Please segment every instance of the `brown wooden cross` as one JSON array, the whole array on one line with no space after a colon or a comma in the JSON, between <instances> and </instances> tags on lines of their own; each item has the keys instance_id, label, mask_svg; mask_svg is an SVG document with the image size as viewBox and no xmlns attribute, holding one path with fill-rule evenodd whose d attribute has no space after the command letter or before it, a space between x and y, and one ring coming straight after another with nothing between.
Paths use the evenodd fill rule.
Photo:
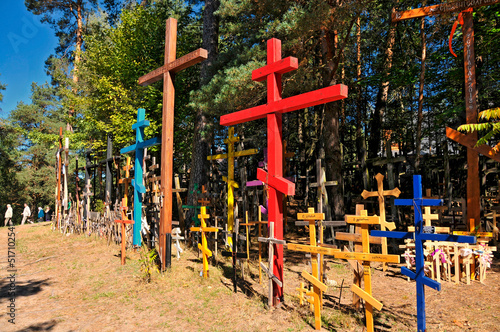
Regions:
<instances>
[{"instance_id":1,"label":"brown wooden cross","mask_svg":"<svg viewBox=\"0 0 500 332\"><path fill-rule=\"evenodd\" d=\"M377 192L369 192L364 189L361 195L365 200L369 197L378 197L379 207L380 220L380 224L381 230L385 231L387 227L387 229L391 231L395 229L396 227L394 222L390 222L390 223L386 221L385 204L385 196L390 196L399 197L401 191L397 188L392 189L384 191L383 186L383 182L384 176L379 173L375 177L377 184ZM381 238L382 242L382 254L388 254L387 245L387 238ZM387 264L383 262L383 271L387 271Z\"/></svg>"},{"instance_id":2,"label":"brown wooden cross","mask_svg":"<svg viewBox=\"0 0 500 332\"><path fill-rule=\"evenodd\" d=\"M124 184L124 187L123 198L127 200L126 203L128 200L128 188L131 183L132 179L132 177L130 177L130 170L133 168L131 164L131 157L127 156L125 167L124 165L122 169L125 171L125 176L119 180L118 184Z\"/></svg>"},{"instance_id":3,"label":"brown wooden cross","mask_svg":"<svg viewBox=\"0 0 500 332\"><path fill-rule=\"evenodd\" d=\"M414 18L418 18L452 12L460 12L459 19L463 20L463 26L464 60L465 82L466 124L476 123L478 118L477 103L477 91L475 67L473 15L473 8L495 4L500 2L500 0L465 0L414 9L401 12L393 12L392 21L395 22ZM467 153L468 174L467 179L467 220L474 219L476 222L476 226L480 225L480 194L479 171L479 165L478 150L468 148ZM461 144L464 142L457 139L456 131L447 127L447 137ZM477 142L477 132L466 135L470 141Z\"/></svg>"},{"instance_id":4,"label":"brown wooden cross","mask_svg":"<svg viewBox=\"0 0 500 332\"><path fill-rule=\"evenodd\" d=\"M160 259L162 264L161 269L163 271L171 265L171 246L166 244L171 242L172 220L173 155L174 123L174 111L175 91L173 82L175 73L207 59L207 51L201 48L177 59L176 58L177 20L173 18L169 18L166 22L164 65L145 75L139 78L138 83L142 86L146 86L163 79L163 97L162 130L161 167L161 179L164 203L162 207L160 219Z\"/></svg>"},{"instance_id":5,"label":"brown wooden cross","mask_svg":"<svg viewBox=\"0 0 500 332\"><path fill-rule=\"evenodd\" d=\"M128 209L127 204L127 199L126 197L122 199L122 204L120 209L121 211L121 219L119 220L115 220L116 223L120 223L121 225L121 265L125 265L126 259L126 228L125 224L133 224L135 220L128 220L126 213L127 209Z\"/></svg>"}]
</instances>

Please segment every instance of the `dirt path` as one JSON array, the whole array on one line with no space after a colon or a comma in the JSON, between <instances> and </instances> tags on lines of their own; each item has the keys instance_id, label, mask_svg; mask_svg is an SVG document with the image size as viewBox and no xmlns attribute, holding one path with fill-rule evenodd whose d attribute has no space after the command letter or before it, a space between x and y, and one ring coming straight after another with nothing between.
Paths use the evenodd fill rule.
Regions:
<instances>
[{"instance_id":1,"label":"dirt path","mask_svg":"<svg viewBox=\"0 0 500 332\"><path fill-rule=\"evenodd\" d=\"M7 228L0 228L0 309L0 331L258 331L312 331L313 318L307 306L300 306L294 295L299 284L301 271L307 268L303 255L286 251L285 274L285 306L271 311L266 310L267 284L259 285L257 265L252 261L250 274L246 271L245 280L240 281L238 294L232 293L231 268L226 260L210 268L210 277L207 281L199 277L201 266L196 253L186 249L179 261L173 259L172 270L163 276L154 275L151 284L141 281L140 254L128 252L127 266L120 266L119 247L115 245L107 246L103 240L81 236L64 236L51 231L48 224L16 226L16 274L15 325L8 322L9 284L7 267L8 245ZM500 267L497 261L483 285L476 282L469 286L443 282L441 292L427 290L427 331L500 331L500 306L498 296L500 289ZM383 331L416 331L415 285L406 281L394 265L386 274L376 267L373 278L373 295L385 305L382 311L375 316L377 330ZM354 311L351 305L352 294L350 290L352 274L345 262L338 260L330 260L328 276L339 284L326 292L322 318L325 331L363 331L363 312Z\"/></svg>"}]
</instances>

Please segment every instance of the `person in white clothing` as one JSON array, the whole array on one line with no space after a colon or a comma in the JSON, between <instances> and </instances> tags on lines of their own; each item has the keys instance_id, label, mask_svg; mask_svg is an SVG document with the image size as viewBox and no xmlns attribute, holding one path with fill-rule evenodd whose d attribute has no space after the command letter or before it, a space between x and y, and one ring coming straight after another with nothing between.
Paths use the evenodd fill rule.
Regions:
<instances>
[{"instance_id":1,"label":"person in white clothing","mask_svg":"<svg viewBox=\"0 0 500 332\"><path fill-rule=\"evenodd\" d=\"M7 224L12 225L12 221L13 212L12 208L10 204L7 204L7 209L5 213L5 219L4 226L7 226Z\"/></svg>"},{"instance_id":2,"label":"person in white clothing","mask_svg":"<svg viewBox=\"0 0 500 332\"><path fill-rule=\"evenodd\" d=\"M31 211L28 205L25 202L24 206L24 210L22 214L23 218L21 224L23 226L26 221L31 215ZM29 220L30 223L33 223L31 222L33 221Z\"/></svg>"}]
</instances>

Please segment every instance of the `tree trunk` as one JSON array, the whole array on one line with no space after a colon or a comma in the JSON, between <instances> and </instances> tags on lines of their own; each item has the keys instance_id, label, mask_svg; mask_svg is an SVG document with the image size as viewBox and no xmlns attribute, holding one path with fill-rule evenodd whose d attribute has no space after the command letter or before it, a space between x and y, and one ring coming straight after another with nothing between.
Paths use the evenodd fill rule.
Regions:
<instances>
[{"instance_id":1,"label":"tree trunk","mask_svg":"<svg viewBox=\"0 0 500 332\"><path fill-rule=\"evenodd\" d=\"M208 144L209 137L208 132L208 123L205 110L199 108L196 112L193 142L193 151L191 163L191 170L188 197L189 205L194 205L198 203L194 201L196 196L192 192L195 184L198 184L199 188L206 182L207 157L209 151ZM219 24L217 16L213 13L219 8L219 0L206 0L203 15L203 26L202 47L208 51L208 59L201 63L200 81L201 85L207 84L213 76L212 67L218 53L218 34ZM197 211L190 209L187 214L186 228L188 228L188 224Z\"/></svg>"},{"instance_id":2,"label":"tree trunk","mask_svg":"<svg viewBox=\"0 0 500 332\"><path fill-rule=\"evenodd\" d=\"M367 155L366 147L366 143L364 135L362 128L364 121L365 112L362 97L362 90L359 84L356 86L357 100L356 127L356 142L357 158L360 165L360 171L362 175L362 179L363 189L368 190L369 188L369 180L368 171L366 163ZM358 16L357 23L357 81L360 82L362 73L361 68L361 32L360 19Z\"/></svg>"},{"instance_id":3,"label":"tree trunk","mask_svg":"<svg viewBox=\"0 0 500 332\"><path fill-rule=\"evenodd\" d=\"M369 158L375 158L381 150L382 134L382 127L383 117L386 110L388 96L390 71L392 66L393 48L395 41L395 23L391 23L387 38L386 44L385 59L383 68L384 74L384 78L381 83L378 93L374 112L371 124L371 132L369 144ZM395 12L395 8L393 8L391 12Z\"/></svg>"},{"instance_id":4,"label":"tree trunk","mask_svg":"<svg viewBox=\"0 0 500 332\"><path fill-rule=\"evenodd\" d=\"M419 86L418 109L417 117L416 138L416 150L415 167L415 171L418 175L419 171L420 160L421 148L422 135L423 109L424 94L425 72L426 50L425 22L424 16L421 20L421 26L420 24L421 34L422 49L421 60L421 69Z\"/></svg>"},{"instance_id":5,"label":"tree trunk","mask_svg":"<svg viewBox=\"0 0 500 332\"><path fill-rule=\"evenodd\" d=\"M344 210L342 168L342 156L340 144L339 127L339 118L341 111L341 103L337 102L325 104L323 125L324 127L322 141L324 145L326 178L332 181L338 181L338 185L328 187L328 195L331 199L333 209L334 219L343 216ZM324 86L336 84L335 72L338 67L334 61L335 54L338 46L338 36L335 32L331 32L325 27L322 38L323 54L324 63L326 64L323 79Z\"/></svg>"}]
</instances>

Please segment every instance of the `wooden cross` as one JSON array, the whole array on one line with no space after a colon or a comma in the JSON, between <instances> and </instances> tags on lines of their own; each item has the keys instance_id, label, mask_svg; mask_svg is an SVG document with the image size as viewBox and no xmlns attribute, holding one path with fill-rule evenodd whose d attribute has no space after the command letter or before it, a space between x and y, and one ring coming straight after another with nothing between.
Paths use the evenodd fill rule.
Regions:
<instances>
[{"instance_id":1,"label":"wooden cross","mask_svg":"<svg viewBox=\"0 0 500 332\"><path fill-rule=\"evenodd\" d=\"M228 126L234 125L263 118L267 118L268 173L262 169L257 169L257 178L263 182L269 185L269 209L268 220L275 222L275 235L277 239L283 239L283 195L293 195L295 191L295 184L283 178L283 168L282 161L283 157L282 134L282 114L293 111L346 98L347 94L347 86L340 84L313 91L292 97L282 99L282 93L281 75L298 68L298 60L292 56L281 60L281 41L274 38L267 41L267 65L252 72L252 80L257 81L267 80L267 104L258 106L222 116L220 120L221 125ZM283 247L279 244L274 253L274 273L281 281L283 277ZM274 297L273 304L276 305L284 300L283 289L274 283L273 291Z\"/></svg>"},{"instance_id":2,"label":"wooden cross","mask_svg":"<svg viewBox=\"0 0 500 332\"><path fill-rule=\"evenodd\" d=\"M396 22L409 19L437 15L442 13L455 12L460 11L459 20L463 20L464 65L465 85L466 123L469 124L477 122L478 115L477 106L477 87L476 83L474 41L473 14L473 8L494 4L500 2L500 0L465 0L431 6L400 12L393 12L392 21ZM480 199L479 164L478 151L468 148L467 153L468 174L467 177L467 220L474 219L476 222L476 226L480 226ZM447 127L447 137L462 144L466 142L452 129ZM477 132L467 134L468 140L477 142ZM450 41L450 51L451 49L451 39Z\"/></svg>"},{"instance_id":3,"label":"wooden cross","mask_svg":"<svg viewBox=\"0 0 500 332\"><path fill-rule=\"evenodd\" d=\"M361 195L365 200L369 197L378 197L379 207L379 213L381 222L380 227L383 232L386 228L390 231L394 230L396 227L394 222L390 222L390 223L386 221L385 204L385 196L390 196L399 197L401 191L397 188L392 189L384 191L383 186L383 182L384 176L379 173L375 176L377 183L377 192L369 192L364 189ZM382 237L382 252L384 255L388 254L387 243L387 239ZM383 271L387 271L387 264L383 262Z\"/></svg>"},{"instance_id":4,"label":"wooden cross","mask_svg":"<svg viewBox=\"0 0 500 332\"><path fill-rule=\"evenodd\" d=\"M144 129L150 125L149 121L145 119L145 111L143 108L139 108L137 114L137 122L132 125L132 129L136 131L136 143L127 147L121 149L120 153L124 154L132 152L135 152L134 175L134 180L132 180L132 185L134 188L134 203L133 218L134 222L133 231L133 245L137 246L141 246L142 207L142 195L146 193L146 189L144 185L143 176L143 169L144 149L151 146L160 145L160 139L156 137L145 141L144 138Z\"/></svg>"},{"instance_id":5,"label":"wooden cross","mask_svg":"<svg viewBox=\"0 0 500 332\"><path fill-rule=\"evenodd\" d=\"M287 245L287 249L310 252L311 256L312 275L303 270L302 274L304 278L312 283L312 290L305 294L313 297L313 301L311 301L314 307L315 319L315 330L321 330L321 320L320 309L322 305L322 292L326 291L327 287L320 279L320 274L318 268L318 254L321 255L321 253L317 251L318 247L316 235L316 220L324 220L324 213L315 213L313 208L309 208L307 213L297 213L297 219L306 220L309 224L310 245L299 245L291 243ZM331 249L333 250L340 251L337 249Z\"/></svg>"},{"instance_id":6,"label":"wooden cross","mask_svg":"<svg viewBox=\"0 0 500 332\"><path fill-rule=\"evenodd\" d=\"M262 268L268 276L269 281L268 296L268 305L270 309L273 305L273 281L281 287L283 287L283 283L277 276L273 274L274 269L273 265L274 261L274 248L276 244L285 245L287 241L278 239L274 238L274 222L269 222L269 237L265 238L265 237L258 236L259 245L264 242L269 244L268 255L269 259L268 262L268 266L267 268L263 262L259 261L260 268Z\"/></svg>"},{"instance_id":7,"label":"wooden cross","mask_svg":"<svg viewBox=\"0 0 500 332\"><path fill-rule=\"evenodd\" d=\"M85 210L85 217L88 221L89 218L90 206L90 197L93 196L93 193L90 193L90 188L95 188L95 179L96 177L94 175L94 186L91 185L89 169L90 170L95 168L99 166L98 165L97 163L92 163L92 150L88 149L85 154L85 158L86 160L85 164L83 168L85 172L85 189L87 194L86 197L84 192L84 196L87 198L84 202L85 207L84 212Z\"/></svg>"},{"instance_id":8,"label":"wooden cross","mask_svg":"<svg viewBox=\"0 0 500 332\"><path fill-rule=\"evenodd\" d=\"M208 248L207 238L205 233L210 232L218 232L218 228L214 227L207 227L205 220L209 218L209 216L206 212L206 207L202 205L200 213L198 216L201 222L201 227L191 227L190 230L192 232L201 232L202 244L198 243L198 248L201 250L203 258L203 277L208 279L209 273L208 258L212 256L212 252Z\"/></svg>"},{"instance_id":9,"label":"wooden cross","mask_svg":"<svg viewBox=\"0 0 500 332\"><path fill-rule=\"evenodd\" d=\"M227 213L227 222L228 226L227 230L229 234L233 234L234 222L234 196L233 189L238 188L238 184L234 179L234 165L236 157L252 155L257 153L259 151L256 149L251 149L240 151L235 151L234 144L240 141L240 137L234 135L234 127L229 127L228 132L228 138L223 141L227 144L227 153L215 155L207 156L207 160L227 159L228 165L228 176L223 178L224 181L227 182L227 204L228 208ZM232 246L232 240L230 236L227 243L230 249Z\"/></svg>"},{"instance_id":10,"label":"wooden cross","mask_svg":"<svg viewBox=\"0 0 500 332\"><path fill-rule=\"evenodd\" d=\"M337 240L353 242L354 244L354 252L363 252L362 241L361 226L355 226L355 233L336 232L336 238ZM353 269L353 283L361 287L362 278L363 270L362 265L358 261L352 260L348 260ZM353 305L356 309L360 309L360 297L353 293ZM370 236L368 241L372 244L382 245L381 238L377 237ZM362 211L364 210L364 204L356 204L356 215L360 216ZM347 248L344 246L344 251L348 252Z\"/></svg>"},{"instance_id":11,"label":"wooden cross","mask_svg":"<svg viewBox=\"0 0 500 332\"><path fill-rule=\"evenodd\" d=\"M113 146L112 135L108 133L107 138L107 142L106 159L100 160L98 164L105 164L106 166L105 199L106 204L110 207L111 201L111 196L113 180L112 171L111 172L112 167L111 165L115 160L121 156L113 156Z\"/></svg>"},{"instance_id":12,"label":"wooden cross","mask_svg":"<svg viewBox=\"0 0 500 332\"><path fill-rule=\"evenodd\" d=\"M227 257L232 257L233 277L233 281L234 291L236 294L237 290L237 272L236 274L237 266L237 259L241 258L242 259L248 259L249 257L248 252L238 252L238 232L237 232L239 227L237 226L233 229L232 238L233 238L232 245L232 249L228 250L224 250L221 252L222 256ZM247 245L248 243L248 237L247 239Z\"/></svg>"},{"instance_id":13,"label":"wooden cross","mask_svg":"<svg viewBox=\"0 0 500 332\"><path fill-rule=\"evenodd\" d=\"M377 254L370 254L370 248L369 225L381 225L381 218L377 216L367 216L367 210L362 210L360 216L345 216L346 222L349 223L359 225L361 229L362 245L363 253L370 255L370 259L362 262L363 267L364 285L364 290L357 285L353 283L351 290L357 295L365 300L365 309L367 332L374 332L373 313L373 308L374 308L380 311L382 308L382 303L376 300L372 295L371 274L370 261L374 261L399 263L399 255Z\"/></svg>"},{"instance_id":14,"label":"wooden cross","mask_svg":"<svg viewBox=\"0 0 500 332\"><path fill-rule=\"evenodd\" d=\"M169 18L166 22L164 65L145 75L139 78L138 83L142 86L146 86L163 79L163 97L162 130L161 167L161 179L164 203L162 207L160 222L160 258L162 263L161 270L163 271L171 265L171 252L167 252L167 243L171 242L172 220L172 203L173 159L174 121L174 104L175 100L174 75L182 70L207 59L207 50L200 48L195 51L176 59L177 20L173 18Z\"/></svg>"},{"instance_id":15,"label":"wooden cross","mask_svg":"<svg viewBox=\"0 0 500 332\"><path fill-rule=\"evenodd\" d=\"M125 177L121 178L118 182L119 184L123 184L124 186L123 198L127 198L128 200L128 188L132 181L132 177L130 177L130 171L133 167L131 164L131 157L127 156L126 158L126 162L125 166L122 167L122 169L125 173Z\"/></svg>"},{"instance_id":16,"label":"wooden cross","mask_svg":"<svg viewBox=\"0 0 500 332\"><path fill-rule=\"evenodd\" d=\"M417 324L419 332L425 332L426 328L425 311L425 286L430 287L440 292L441 284L425 276L424 271L424 263L423 241L427 240L436 241L475 243L476 239L472 236L461 236L442 234L425 233L427 230L423 227L422 206L437 206L442 204L442 199L426 199L422 198L421 175L413 175L413 187L414 199L395 199L394 205L400 205L413 206L414 210L414 216L415 232L404 232L372 231L370 235L375 236L402 239L414 238L415 242L415 262L416 272L412 272L409 268L401 267L401 273L416 281L417 305Z\"/></svg>"},{"instance_id":17,"label":"wooden cross","mask_svg":"<svg viewBox=\"0 0 500 332\"><path fill-rule=\"evenodd\" d=\"M121 220L115 220L116 223L120 223L121 225L121 265L125 265L126 259L126 228L125 224L132 224L135 222L132 220L128 220L126 213L127 209L128 209L127 204L127 198L123 198L122 201L121 210Z\"/></svg>"}]
</instances>

